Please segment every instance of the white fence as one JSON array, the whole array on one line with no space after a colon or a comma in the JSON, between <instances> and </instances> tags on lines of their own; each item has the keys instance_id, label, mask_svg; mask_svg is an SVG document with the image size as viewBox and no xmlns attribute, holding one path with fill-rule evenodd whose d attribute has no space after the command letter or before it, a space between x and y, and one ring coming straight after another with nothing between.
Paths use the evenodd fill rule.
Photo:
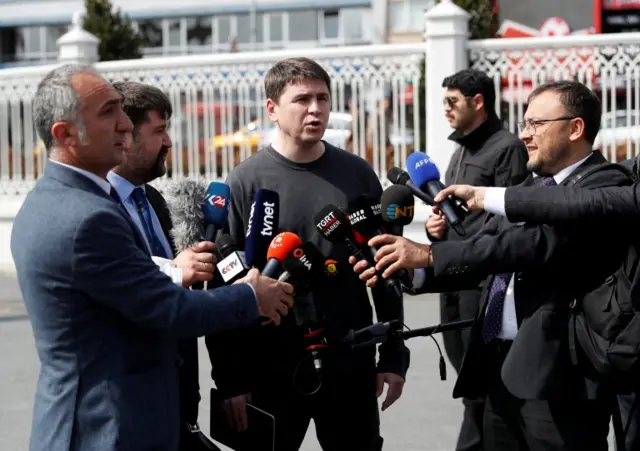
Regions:
<instances>
[{"instance_id":1,"label":"white fence","mask_svg":"<svg viewBox=\"0 0 640 451\"><path fill-rule=\"evenodd\" d=\"M421 105L416 97L412 105L405 102L407 86L418 84L424 44L410 44L319 49L307 52L290 51L159 58L99 63L95 66L109 81L130 80L157 85L170 97L174 111L170 126L173 146L169 160L169 175L163 179L201 175L210 180L224 178L234 166L270 141L274 129L266 116L263 78L273 61L307 53L323 65L332 78L332 111L326 139L367 159L382 178L391 166L401 166L409 153L420 146L416 111ZM42 170L46 156L33 129L31 101L39 80L52 66L0 71L0 194L23 194L29 190Z\"/></svg>"},{"instance_id":2,"label":"white fence","mask_svg":"<svg viewBox=\"0 0 640 451\"><path fill-rule=\"evenodd\" d=\"M425 150L436 157L437 163L443 171L454 145L446 138L451 131L443 118L441 79L470 64L493 77L498 95L496 106L508 127L514 132L525 111L528 92L539 83L555 79L575 78L587 84L601 96L603 104L603 128L596 144L610 160L620 160L636 155L640 141L640 75L637 62L640 54L640 34L594 35L545 38L499 39L467 41L466 14L450 3L443 1L426 14L427 30L425 43L314 49L289 51L187 56L98 63L95 67L110 80L134 80L159 86L168 94L175 109L170 129L174 145L169 160L170 172L159 184L171 178L200 175L210 180L224 178L235 165L269 142L273 129L265 115L264 74L274 61L293 56L308 56L320 62L332 77L332 114L327 139L367 159L383 180L390 166L404 166L406 155L414 150ZM0 196L25 195L42 171L46 157L33 128L31 101L38 82L52 66L0 70ZM422 60L426 55L425 96L421 98L418 87ZM419 121L420 111L427 110L426 137ZM415 89L407 96L409 85Z\"/></svg>"}]
</instances>

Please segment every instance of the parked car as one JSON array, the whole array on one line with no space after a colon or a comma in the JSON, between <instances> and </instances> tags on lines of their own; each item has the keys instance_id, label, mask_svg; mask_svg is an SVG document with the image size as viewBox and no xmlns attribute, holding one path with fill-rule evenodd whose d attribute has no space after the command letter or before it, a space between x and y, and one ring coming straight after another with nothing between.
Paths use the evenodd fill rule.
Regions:
<instances>
[{"instance_id":1,"label":"parked car","mask_svg":"<svg viewBox=\"0 0 640 451\"><path fill-rule=\"evenodd\" d=\"M630 142L631 156L638 155L638 143L640 143L640 123L636 117L635 111L628 114L626 110L604 113L600 131L594 143L594 148L610 154L612 148L615 148L615 162L624 161L627 157L627 147Z\"/></svg>"}]
</instances>

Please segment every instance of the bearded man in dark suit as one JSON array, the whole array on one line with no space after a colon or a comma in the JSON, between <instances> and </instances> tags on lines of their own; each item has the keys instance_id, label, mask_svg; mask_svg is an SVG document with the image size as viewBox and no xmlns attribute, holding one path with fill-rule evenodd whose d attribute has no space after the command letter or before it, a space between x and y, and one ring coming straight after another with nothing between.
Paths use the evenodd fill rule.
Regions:
<instances>
[{"instance_id":1,"label":"bearded man in dark suit","mask_svg":"<svg viewBox=\"0 0 640 451\"><path fill-rule=\"evenodd\" d=\"M170 99L159 89L153 86L129 81L113 83L114 88L123 96L123 109L133 124L133 138L130 149L126 152L124 161L106 176L118 193L125 208L147 242L152 258L157 265L178 284L188 286L187 280L209 281L213 276L213 243L201 242L193 248L178 252L171 236L172 222L166 202L158 190L148 184L166 173L166 159L172 143L167 131L167 122L173 113ZM200 398L197 338L190 338L180 342L180 354L182 361L180 368L180 411L181 425L180 451L186 451L219 449L199 430L197 419Z\"/></svg>"}]
</instances>

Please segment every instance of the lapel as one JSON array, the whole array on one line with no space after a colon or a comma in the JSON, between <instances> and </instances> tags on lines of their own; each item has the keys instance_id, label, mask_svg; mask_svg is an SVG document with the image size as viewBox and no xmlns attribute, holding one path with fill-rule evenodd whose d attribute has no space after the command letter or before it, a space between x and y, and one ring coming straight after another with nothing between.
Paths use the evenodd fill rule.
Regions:
<instances>
[{"instance_id":1,"label":"lapel","mask_svg":"<svg viewBox=\"0 0 640 451\"><path fill-rule=\"evenodd\" d=\"M177 253L177 252L171 232L172 226L171 216L166 202L160 192L148 184L145 184L145 189L147 196L149 202L158 217L162 229L171 247L174 257Z\"/></svg>"},{"instance_id":2,"label":"lapel","mask_svg":"<svg viewBox=\"0 0 640 451\"><path fill-rule=\"evenodd\" d=\"M123 205L118 203L92 180L74 170L56 163L47 161L43 176L54 179L63 184L70 187L90 192L104 198L113 203L116 209L131 227L134 234L134 239L147 255L150 255L144 240L138 231L139 230L126 211Z\"/></svg>"}]
</instances>

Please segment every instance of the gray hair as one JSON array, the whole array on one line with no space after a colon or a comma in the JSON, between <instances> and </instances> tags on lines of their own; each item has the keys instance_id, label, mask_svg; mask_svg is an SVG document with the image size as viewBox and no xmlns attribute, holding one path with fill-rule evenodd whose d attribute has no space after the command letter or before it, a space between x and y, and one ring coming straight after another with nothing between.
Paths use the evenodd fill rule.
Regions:
<instances>
[{"instance_id":1,"label":"gray hair","mask_svg":"<svg viewBox=\"0 0 640 451\"><path fill-rule=\"evenodd\" d=\"M73 122L77 127L81 143L86 144L86 136L76 93L71 86L72 79L76 75L86 73L100 75L91 65L79 64L67 64L58 67L48 72L38 85L33 101L33 116L37 133L44 143L48 153L50 153L55 144L51 129L56 122L65 121Z\"/></svg>"}]
</instances>

